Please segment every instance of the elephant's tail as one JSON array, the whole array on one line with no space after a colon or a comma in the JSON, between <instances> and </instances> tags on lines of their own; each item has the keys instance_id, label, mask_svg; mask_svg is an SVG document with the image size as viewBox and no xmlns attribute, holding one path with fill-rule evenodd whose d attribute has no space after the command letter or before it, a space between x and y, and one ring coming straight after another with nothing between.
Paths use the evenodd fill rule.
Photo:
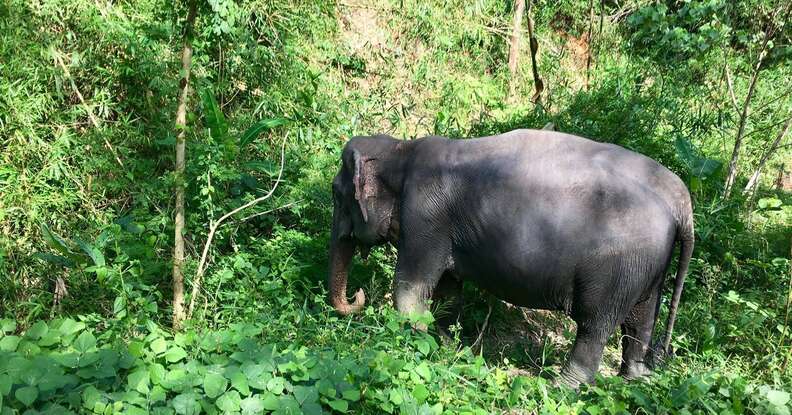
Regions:
<instances>
[{"instance_id":1,"label":"elephant's tail","mask_svg":"<svg viewBox=\"0 0 792 415\"><path fill-rule=\"evenodd\" d=\"M663 344L663 350L666 355L670 355L670 343L684 282L692 255L695 240L694 235L692 211L687 212L685 220L680 221L677 231L677 235L676 239L680 242L680 251L677 271L675 279L674 291L672 296Z\"/></svg>"}]
</instances>

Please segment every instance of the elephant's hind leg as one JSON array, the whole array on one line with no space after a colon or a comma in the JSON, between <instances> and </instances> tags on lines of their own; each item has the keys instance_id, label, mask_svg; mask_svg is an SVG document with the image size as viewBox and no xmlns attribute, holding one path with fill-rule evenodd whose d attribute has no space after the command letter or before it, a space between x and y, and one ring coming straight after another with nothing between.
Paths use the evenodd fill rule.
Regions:
<instances>
[{"instance_id":1,"label":"elephant's hind leg","mask_svg":"<svg viewBox=\"0 0 792 415\"><path fill-rule=\"evenodd\" d=\"M433 302L432 306L438 329L441 335L450 338L449 328L460 320L462 308L462 281L454 276L450 271L445 271L433 292L432 298Z\"/></svg>"},{"instance_id":2,"label":"elephant's hind leg","mask_svg":"<svg viewBox=\"0 0 792 415\"><path fill-rule=\"evenodd\" d=\"M582 383L593 383L596 374L600 365L604 348L609 337L616 330L618 318L613 304L607 304L604 298L596 298L600 296L591 296L586 299L578 299L573 302L572 317L577 325L577 331L575 341L569 357L563 368L560 376L562 381L575 389Z\"/></svg>"},{"instance_id":3,"label":"elephant's hind leg","mask_svg":"<svg viewBox=\"0 0 792 415\"><path fill-rule=\"evenodd\" d=\"M659 287L654 289L648 298L639 302L630 310L621 326L622 336L622 361L619 374L628 379L635 379L651 374L651 364L648 360L650 356L651 338L658 314L660 291Z\"/></svg>"},{"instance_id":4,"label":"elephant's hind leg","mask_svg":"<svg viewBox=\"0 0 792 415\"><path fill-rule=\"evenodd\" d=\"M582 383L592 383L601 363L603 352L608 339L614 332L638 297L636 280L627 277L631 264L625 262L622 255L612 255L608 257L599 257L598 261L586 263L578 269L572 299L571 317L577 324L576 338L569 358L561 372L561 381L575 388Z\"/></svg>"}]
</instances>

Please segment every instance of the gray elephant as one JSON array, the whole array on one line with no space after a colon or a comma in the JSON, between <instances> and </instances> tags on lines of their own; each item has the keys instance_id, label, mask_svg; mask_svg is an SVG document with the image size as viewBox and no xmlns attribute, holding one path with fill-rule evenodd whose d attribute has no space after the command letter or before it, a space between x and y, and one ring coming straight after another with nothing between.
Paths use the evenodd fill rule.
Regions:
<instances>
[{"instance_id":1,"label":"gray elephant","mask_svg":"<svg viewBox=\"0 0 792 415\"><path fill-rule=\"evenodd\" d=\"M425 311L429 297L441 286L457 286L465 279L499 298L520 307L565 311L578 325L573 349L561 372L561 380L572 386L594 381L608 337L621 325L623 354L620 374L630 379L650 373L651 338L659 310L662 287L676 241L680 242L679 262L663 346L667 350L694 243L693 219L690 195L681 179L656 161L616 145L606 144L567 134L541 130L518 130L495 136L456 140L432 136L405 142L385 135L352 138L342 151L342 167L333 180L334 209L330 246L330 302L343 315L360 311L366 300L360 289L350 305L346 295L348 267L357 247L365 258L372 246L390 242L398 248L393 297L398 311L405 313Z\"/></svg>"}]
</instances>

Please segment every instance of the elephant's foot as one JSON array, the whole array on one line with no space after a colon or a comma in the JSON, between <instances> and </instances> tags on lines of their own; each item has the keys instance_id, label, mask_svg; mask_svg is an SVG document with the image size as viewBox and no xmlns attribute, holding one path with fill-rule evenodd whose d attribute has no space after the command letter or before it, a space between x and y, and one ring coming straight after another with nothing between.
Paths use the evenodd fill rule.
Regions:
<instances>
[{"instance_id":1,"label":"elephant's foot","mask_svg":"<svg viewBox=\"0 0 792 415\"><path fill-rule=\"evenodd\" d=\"M620 369L619 374L621 376L628 380L633 380L646 378L653 373L650 367L645 362L641 361L632 361L628 362L623 362Z\"/></svg>"},{"instance_id":2,"label":"elephant's foot","mask_svg":"<svg viewBox=\"0 0 792 415\"><path fill-rule=\"evenodd\" d=\"M581 384L590 384L594 382L594 372L574 362L570 362L564 366L559 376L554 383L557 385L563 385L575 390L579 389Z\"/></svg>"},{"instance_id":3,"label":"elephant's foot","mask_svg":"<svg viewBox=\"0 0 792 415\"><path fill-rule=\"evenodd\" d=\"M406 281L397 281L395 289L394 302L397 309L400 313L411 318L411 325L416 330L426 332L428 328L427 324L415 319L416 316L425 313L428 309L426 301L428 297L428 291L423 284L404 282Z\"/></svg>"}]
</instances>

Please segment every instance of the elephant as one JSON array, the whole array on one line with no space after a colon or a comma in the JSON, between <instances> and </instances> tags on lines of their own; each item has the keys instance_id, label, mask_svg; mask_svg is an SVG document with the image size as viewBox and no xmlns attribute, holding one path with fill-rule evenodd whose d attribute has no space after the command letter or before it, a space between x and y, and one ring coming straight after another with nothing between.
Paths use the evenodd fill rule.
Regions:
<instances>
[{"instance_id":1,"label":"elephant","mask_svg":"<svg viewBox=\"0 0 792 415\"><path fill-rule=\"evenodd\" d=\"M563 311L577 323L576 339L557 380L573 387L594 381L607 339L619 325L622 332L622 360L619 374L629 379L651 374L653 350L650 346L660 307L663 284L677 241L680 245L678 266L662 348L667 352L694 243L694 227L690 192L678 176L652 159L619 146L554 131L521 129L487 137L459 139L431 136L405 141L386 135L352 137L342 149L342 166L332 181L333 211L329 252L329 301L338 313L346 315L360 311L365 305L365 293L358 289L351 304L346 296L348 269L357 248L364 260L372 247L390 242L398 249L392 296L397 310L402 313L424 312L434 291L466 281L504 301L520 307Z\"/></svg>"}]
</instances>

